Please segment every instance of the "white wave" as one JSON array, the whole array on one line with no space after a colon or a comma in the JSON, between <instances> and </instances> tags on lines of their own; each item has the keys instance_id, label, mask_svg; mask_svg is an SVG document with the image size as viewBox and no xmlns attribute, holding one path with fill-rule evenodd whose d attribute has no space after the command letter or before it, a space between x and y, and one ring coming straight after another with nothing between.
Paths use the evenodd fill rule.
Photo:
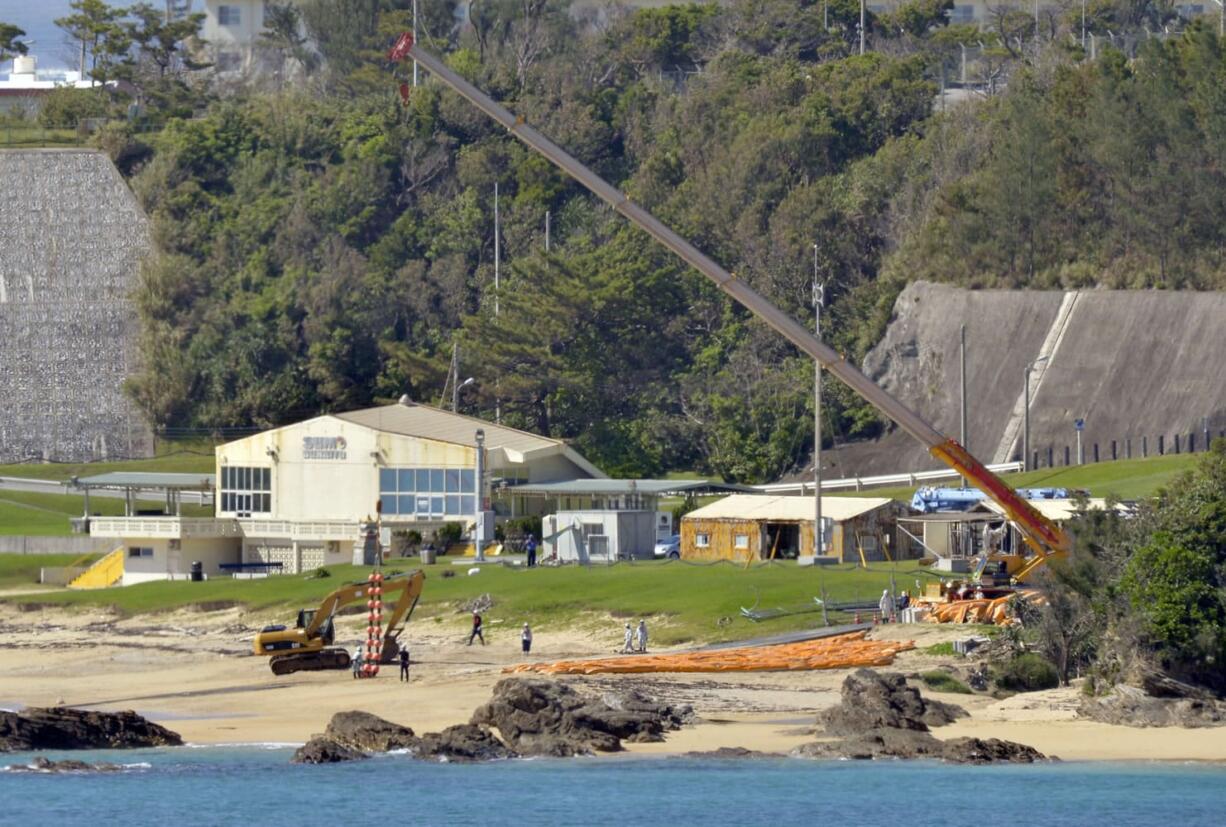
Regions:
<instances>
[{"instance_id":1,"label":"white wave","mask_svg":"<svg viewBox=\"0 0 1226 827\"><path fill-rule=\"evenodd\" d=\"M222 742L220 743L184 743L181 748L190 749L257 749L270 750L293 749L303 746L305 742Z\"/></svg>"}]
</instances>

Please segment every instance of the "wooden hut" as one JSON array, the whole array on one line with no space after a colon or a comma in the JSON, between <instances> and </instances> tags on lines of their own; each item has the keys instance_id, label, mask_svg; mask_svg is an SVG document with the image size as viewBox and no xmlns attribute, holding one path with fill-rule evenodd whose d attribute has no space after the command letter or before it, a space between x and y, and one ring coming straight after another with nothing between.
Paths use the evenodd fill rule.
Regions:
<instances>
[{"instance_id":1,"label":"wooden hut","mask_svg":"<svg viewBox=\"0 0 1226 827\"><path fill-rule=\"evenodd\" d=\"M814 556L815 503L813 497L734 494L688 514L681 519L681 558L693 560L748 560L783 559ZM897 518L907 513L905 505L889 498L833 497L823 496L822 503L825 547L817 557L840 562L863 562L892 559Z\"/></svg>"}]
</instances>

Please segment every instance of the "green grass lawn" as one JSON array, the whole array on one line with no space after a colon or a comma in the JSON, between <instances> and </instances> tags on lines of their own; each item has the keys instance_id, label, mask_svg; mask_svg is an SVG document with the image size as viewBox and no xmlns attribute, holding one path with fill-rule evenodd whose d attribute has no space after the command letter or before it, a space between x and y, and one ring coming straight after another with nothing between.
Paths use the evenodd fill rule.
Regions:
<instances>
[{"instance_id":1,"label":"green grass lawn","mask_svg":"<svg viewBox=\"0 0 1226 827\"><path fill-rule=\"evenodd\" d=\"M476 576L466 576L466 568L443 563L427 567L427 580L414 622L435 624L463 635L470 621L456 611L467 599L489 593L495 605L485 616L491 636L514 635L525 620L541 631L598 624L620 626L622 619L649 618L653 639L663 643L703 642L740 639L820 626L821 612L792 615L756 623L741 618L739 608L756 606L760 609L808 607L824 586L831 601L859 599L875 601L894 575L898 586L914 588L914 580L928 581L933 576L908 562L896 567L878 563L866 571L849 566L800 568L790 563L746 569L736 566L652 562L588 568L574 566L528 570L485 565ZM131 614L169 610L191 605L214 606L240 604L290 619L297 608L317 605L324 595L348 582L364 579L369 570L346 565L331 568L332 577L321 579L287 575L258 580L215 579L203 583L159 582L103 590L44 593L32 598L6 597L9 602L113 607ZM456 570L456 577L443 578L443 570ZM413 567L390 565L386 571ZM832 624L848 619L831 616Z\"/></svg>"},{"instance_id":2,"label":"green grass lawn","mask_svg":"<svg viewBox=\"0 0 1226 827\"><path fill-rule=\"evenodd\" d=\"M40 569L44 567L62 567L77 563L81 565L98 559L98 555L85 556L70 554L52 554L32 555L0 554L0 589L5 589L38 584Z\"/></svg>"},{"instance_id":3,"label":"green grass lawn","mask_svg":"<svg viewBox=\"0 0 1226 827\"><path fill-rule=\"evenodd\" d=\"M1138 499L1151 496L1181 473L1191 468L1199 460L1199 455L1181 454L1065 467L1049 468L1023 473L1003 474L1002 479L1012 487L1059 487L1087 489L1093 497L1115 496L1120 499ZM845 495L893 498L909 502L916 487L891 487L862 490L858 492L832 492L839 496ZM942 485L957 485L956 480L952 479L938 483Z\"/></svg>"},{"instance_id":4,"label":"green grass lawn","mask_svg":"<svg viewBox=\"0 0 1226 827\"><path fill-rule=\"evenodd\" d=\"M7 476L54 480L69 480L74 476L83 477L118 471L141 472L163 472L211 474L215 472L215 459L211 450L203 450L193 447L175 449L162 456L141 460L83 463L33 463L10 465L0 465L0 476Z\"/></svg>"},{"instance_id":5,"label":"green grass lawn","mask_svg":"<svg viewBox=\"0 0 1226 827\"><path fill-rule=\"evenodd\" d=\"M83 495L61 495L0 489L0 534L11 535L59 536L71 534L70 518L82 516L84 506ZM124 504L122 499L93 496L90 501L90 514L106 516L118 516L123 514ZM212 508L183 504L183 516L212 516ZM157 503L139 501L137 506L156 507Z\"/></svg>"}]
</instances>

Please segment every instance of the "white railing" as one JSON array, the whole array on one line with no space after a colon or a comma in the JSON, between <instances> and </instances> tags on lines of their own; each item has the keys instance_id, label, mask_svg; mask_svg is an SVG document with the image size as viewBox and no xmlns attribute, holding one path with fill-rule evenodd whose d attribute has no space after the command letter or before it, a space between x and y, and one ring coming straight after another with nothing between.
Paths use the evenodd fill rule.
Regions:
<instances>
[{"instance_id":1,"label":"white railing","mask_svg":"<svg viewBox=\"0 0 1226 827\"><path fill-rule=\"evenodd\" d=\"M81 490L72 487L70 481L51 480L31 478L0 476L0 489L23 491L61 495L70 494L79 494ZM202 491L182 490L180 494L180 502L208 506L213 504L213 491ZM134 489L134 498L140 501L164 503L166 499L165 489L139 489ZM90 488L90 496L114 499L122 499L126 496L123 490Z\"/></svg>"},{"instance_id":2,"label":"white railing","mask_svg":"<svg viewBox=\"0 0 1226 827\"><path fill-rule=\"evenodd\" d=\"M939 470L866 477L857 477L829 480L822 480L821 487L823 491L852 489L857 491L867 488L886 486L916 486L927 482L959 477L958 472L952 469L939 469ZM812 493L814 489L813 480L753 486L755 490L765 493L776 494L801 494ZM1023 470L1022 463L1018 461L1006 463L988 465L987 468L994 473L1009 473Z\"/></svg>"},{"instance_id":3,"label":"white railing","mask_svg":"<svg viewBox=\"0 0 1226 827\"><path fill-rule=\"evenodd\" d=\"M95 537L174 538L209 537L237 537L243 534L237 521L232 519L167 517L96 517L90 519L90 535Z\"/></svg>"},{"instance_id":4,"label":"white railing","mask_svg":"<svg viewBox=\"0 0 1226 827\"><path fill-rule=\"evenodd\" d=\"M298 522L286 520L258 519L241 519L242 534L251 537L278 537L308 540L355 540L361 535L361 526L357 521L343 520L319 520Z\"/></svg>"}]
</instances>

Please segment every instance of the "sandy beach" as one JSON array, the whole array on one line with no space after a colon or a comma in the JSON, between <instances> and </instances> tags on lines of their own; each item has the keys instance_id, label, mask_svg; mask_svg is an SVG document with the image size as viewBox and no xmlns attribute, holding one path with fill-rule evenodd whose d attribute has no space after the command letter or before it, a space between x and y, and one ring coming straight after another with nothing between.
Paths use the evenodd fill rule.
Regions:
<instances>
[{"instance_id":1,"label":"sandy beach","mask_svg":"<svg viewBox=\"0 0 1226 827\"><path fill-rule=\"evenodd\" d=\"M249 655L251 636L263 623L281 619L235 608L127 618L104 611L22 610L3 604L0 619L0 707L63 705L109 710L132 709L176 731L192 743L300 743L322 730L335 712L359 708L425 733L467 721L474 710L488 699L505 666L524 661L514 629L492 628L488 647L464 645L459 621L413 623L408 630L414 662L410 684L400 682L393 667L374 680L353 680L348 671L310 672L274 677L264 659ZM668 754L731 747L785 753L811 739L816 712L837 702L844 671L568 677L577 687L597 690L630 682L657 698L693 705L702 722L669 735L664 743L627 745L633 753ZM1222 729L1136 728L1095 723L1076 718L1077 687L996 699L984 696L924 694L964 706L972 717L936 731L939 737L972 736L1013 739L1065 760L1226 760L1226 733ZM611 619L607 636L537 628L532 661L612 654L619 642L616 625ZM921 649L901 654L893 667L906 673L934 668L942 659L922 653L922 647L964 635L953 627L899 625L874 631L875 637L914 640ZM338 626L338 641L357 640L357 621L346 617Z\"/></svg>"}]
</instances>

